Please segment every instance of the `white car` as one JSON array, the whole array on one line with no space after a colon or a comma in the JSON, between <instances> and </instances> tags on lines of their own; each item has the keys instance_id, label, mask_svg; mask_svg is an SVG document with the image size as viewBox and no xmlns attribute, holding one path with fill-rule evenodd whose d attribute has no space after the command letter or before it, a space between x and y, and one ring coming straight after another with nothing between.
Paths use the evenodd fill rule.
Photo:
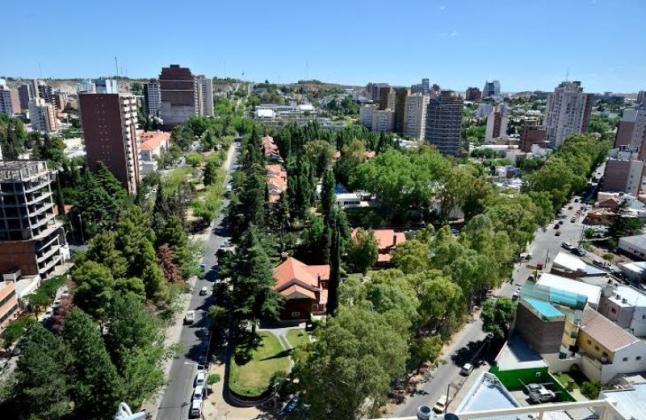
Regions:
<instances>
[{"instance_id":1,"label":"white car","mask_svg":"<svg viewBox=\"0 0 646 420\"><path fill-rule=\"evenodd\" d=\"M206 379L206 375L205 371L201 370L197 372L194 383L195 387L203 387L205 384Z\"/></svg>"},{"instance_id":2,"label":"white car","mask_svg":"<svg viewBox=\"0 0 646 420\"><path fill-rule=\"evenodd\" d=\"M196 315L194 310L188 310L184 318L184 323L190 325L194 323L195 321L195 315Z\"/></svg>"},{"instance_id":3,"label":"white car","mask_svg":"<svg viewBox=\"0 0 646 420\"><path fill-rule=\"evenodd\" d=\"M474 367L471 363L465 363L461 369L460 374L466 376L467 376L473 371Z\"/></svg>"},{"instance_id":4,"label":"white car","mask_svg":"<svg viewBox=\"0 0 646 420\"><path fill-rule=\"evenodd\" d=\"M202 296L206 296L208 293L208 288L206 287L202 287L200 290L199 295Z\"/></svg>"},{"instance_id":5,"label":"white car","mask_svg":"<svg viewBox=\"0 0 646 420\"><path fill-rule=\"evenodd\" d=\"M448 399L447 395L442 395L438 400L433 407L433 411L438 414L444 413L445 410L447 405Z\"/></svg>"},{"instance_id":6,"label":"white car","mask_svg":"<svg viewBox=\"0 0 646 420\"><path fill-rule=\"evenodd\" d=\"M189 417L192 418L200 418L201 416L202 400L193 400L191 404L191 407L189 413Z\"/></svg>"},{"instance_id":7,"label":"white car","mask_svg":"<svg viewBox=\"0 0 646 420\"><path fill-rule=\"evenodd\" d=\"M192 396L192 400L194 401L197 400L201 400L204 398L205 390L204 392L204 387L201 385L200 385L196 387L195 386L194 391Z\"/></svg>"}]
</instances>

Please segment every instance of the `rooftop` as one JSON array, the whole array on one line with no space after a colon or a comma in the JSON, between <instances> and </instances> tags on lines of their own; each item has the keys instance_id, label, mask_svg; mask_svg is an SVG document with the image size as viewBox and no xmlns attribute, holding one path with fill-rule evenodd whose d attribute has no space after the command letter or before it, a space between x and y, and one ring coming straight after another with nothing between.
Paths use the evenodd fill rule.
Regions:
<instances>
[{"instance_id":1,"label":"rooftop","mask_svg":"<svg viewBox=\"0 0 646 420\"><path fill-rule=\"evenodd\" d=\"M496 364L499 370L504 371L520 369L538 368L547 367L547 365L540 355L530 348L526 341L519 335L515 334L510 337L498 354L496 358Z\"/></svg>"},{"instance_id":2,"label":"rooftop","mask_svg":"<svg viewBox=\"0 0 646 420\"><path fill-rule=\"evenodd\" d=\"M608 299L618 302L616 303L623 303L624 298L626 300L625 304L629 306L642 307L646 307L646 295L638 290L634 288L627 286L618 286L613 292L613 296Z\"/></svg>"},{"instance_id":3,"label":"rooftop","mask_svg":"<svg viewBox=\"0 0 646 420\"><path fill-rule=\"evenodd\" d=\"M140 150L154 150L164 143L168 142L170 139L170 133L166 132L158 131L148 132L144 131L140 136Z\"/></svg>"},{"instance_id":4,"label":"rooftop","mask_svg":"<svg viewBox=\"0 0 646 420\"><path fill-rule=\"evenodd\" d=\"M597 268L591 265L586 264L583 260L571 254L563 252L559 252L553 261L553 264L561 268L574 273L579 273L583 275L602 275L606 274L606 271Z\"/></svg>"},{"instance_id":5,"label":"rooftop","mask_svg":"<svg viewBox=\"0 0 646 420\"><path fill-rule=\"evenodd\" d=\"M540 314L543 318L550 319L555 318L559 318L565 315L548 302L532 298L527 298L522 300L527 303L533 309Z\"/></svg>"},{"instance_id":6,"label":"rooftop","mask_svg":"<svg viewBox=\"0 0 646 420\"><path fill-rule=\"evenodd\" d=\"M456 410L456 413L511 408L519 407L520 405L511 394L493 374L487 372L483 372L476 383L471 387Z\"/></svg>"},{"instance_id":7,"label":"rooftop","mask_svg":"<svg viewBox=\"0 0 646 420\"><path fill-rule=\"evenodd\" d=\"M639 341L639 339L624 330L619 326L593 309L586 307L583 314L581 329L583 331L599 343L611 351L616 351Z\"/></svg>"},{"instance_id":8,"label":"rooftop","mask_svg":"<svg viewBox=\"0 0 646 420\"><path fill-rule=\"evenodd\" d=\"M628 389L602 391L600 394L600 399L612 401L616 408L625 418L636 419L646 419L646 404L643 403L646 401L646 384L637 384Z\"/></svg>"},{"instance_id":9,"label":"rooftop","mask_svg":"<svg viewBox=\"0 0 646 420\"><path fill-rule=\"evenodd\" d=\"M642 235L637 235L624 237L620 238L620 246L622 242L623 242L638 248L646 248L646 234L640 234Z\"/></svg>"},{"instance_id":10,"label":"rooftop","mask_svg":"<svg viewBox=\"0 0 646 420\"><path fill-rule=\"evenodd\" d=\"M563 304L569 306L573 305L578 306L581 300L585 299L589 304L598 305L601 294L601 287L559 276L548 273L543 273L535 285L546 287L550 289L549 302L554 303Z\"/></svg>"},{"instance_id":11,"label":"rooftop","mask_svg":"<svg viewBox=\"0 0 646 420\"><path fill-rule=\"evenodd\" d=\"M27 160L0 160L0 181L5 180L23 180L43 173L47 171L47 165L45 161Z\"/></svg>"}]
</instances>

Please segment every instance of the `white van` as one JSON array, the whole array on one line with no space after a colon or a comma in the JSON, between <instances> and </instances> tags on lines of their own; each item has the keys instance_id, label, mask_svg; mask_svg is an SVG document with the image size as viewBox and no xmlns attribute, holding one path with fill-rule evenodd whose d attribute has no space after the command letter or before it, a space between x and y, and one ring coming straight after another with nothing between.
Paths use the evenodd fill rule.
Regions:
<instances>
[{"instance_id":1,"label":"white van","mask_svg":"<svg viewBox=\"0 0 646 420\"><path fill-rule=\"evenodd\" d=\"M200 399L196 399L192 401L190 410L189 415L190 418L200 418L201 416L201 412L202 400Z\"/></svg>"}]
</instances>

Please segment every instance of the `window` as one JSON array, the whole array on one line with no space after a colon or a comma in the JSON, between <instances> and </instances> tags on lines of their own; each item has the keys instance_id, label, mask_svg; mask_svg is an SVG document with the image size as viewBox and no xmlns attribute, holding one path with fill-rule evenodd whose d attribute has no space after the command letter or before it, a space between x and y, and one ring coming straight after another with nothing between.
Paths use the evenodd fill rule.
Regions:
<instances>
[{"instance_id":1,"label":"window","mask_svg":"<svg viewBox=\"0 0 646 420\"><path fill-rule=\"evenodd\" d=\"M611 312L614 313L616 313L616 308L612 307L614 308L611 308Z\"/></svg>"},{"instance_id":2,"label":"window","mask_svg":"<svg viewBox=\"0 0 646 420\"><path fill-rule=\"evenodd\" d=\"M592 343L590 339L588 339L587 342L590 346Z\"/></svg>"},{"instance_id":3,"label":"window","mask_svg":"<svg viewBox=\"0 0 646 420\"><path fill-rule=\"evenodd\" d=\"M595 345L595 350L598 351L601 349L599 347Z\"/></svg>"},{"instance_id":4,"label":"window","mask_svg":"<svg viewBox=\"0 0 646 420\"><path fill-rule=\"evenodd\" d=\"M636 360L635 358L636 361L640 361L642 357L640 356L636 356Z\"/></svg>"},{"instance_id":5,"label":"window","mask_svg":"<svg viewBox=\"0 0 646 420\"><path fill-rule=\"evenodd\" d=\"M604 352L602 353L604 357L608 357L608 356L607 352Z\"/></svg>"}]
</instances>

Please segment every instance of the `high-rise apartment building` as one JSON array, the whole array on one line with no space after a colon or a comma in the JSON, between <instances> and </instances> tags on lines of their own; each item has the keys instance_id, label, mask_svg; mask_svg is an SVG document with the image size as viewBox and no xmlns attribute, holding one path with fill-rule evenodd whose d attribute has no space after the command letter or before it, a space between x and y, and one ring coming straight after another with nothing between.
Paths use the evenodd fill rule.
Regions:
<instances>
[{"instance_id":1,"label":"high-rise apartment building","mask_svg":"<svg viewBox=\"0 0 646 420\"><path fill-rule=\"evenodd\" d=\"M507 112L504 105L497 105L491 113L487 117L487 123L485 133L485 143L493 143L494 139L506 136L507 132L508 123L508 119Z\"/></svg>"},{"instance_id":2,"label":"high-rise apartment building","mask_svg":"<svg viewBox=\"0 0 646 420\"><path fill-rule=\"evenodd\" d=\"M395 124L394 131L401 133L403 132L404 126L406 99L410 95L411 91L409 88L396 88L395 91Z\"/></svg>"},{"instance_id":3,"label":"high-rise apartment building","mask_svg":"<svg viewBox=\"0 0 646 420\"><path fill-rule=\"evenodd\" d=\"M556 87L553 93L548 95L545 113L544 125L546 132L546 140L550 143L550 147L555 148L559 147L567 138L574 134L586 132L588 128L593 100L593 95L584 93L580 81L573 81L571 82L563 82Z\"/></svg>"},{"instance_id":4,"label":"high-rise apartment building","mask_svg":"<svg viewBox=\"0 0 646 420\"><path fill-rule=\"evenodd\" d=\"M21 109L19 100L18 93L15 89L11 89L5 84L0 84L0 113L6 114L10 116L20 113Z\"/></svg>"},{"instance_id":5,"label":"high-rise apartment building","mask_svg":"<svg viewBox=\"0 0 646 420\"><path fill-rule=\"evenodd\" d=\"M638 106L642 106L646 107L646 91L639 91L637 96L636 105Z\"/></svg>"},{"instance_id":6,"label":"high-rise apartment building","mask_svg":"<svg viewBox=\"0 0 646 420\"><path fill-rule=\"evenodd\" d=\"M466 89L465 96L465 100L470 101L477 101L481 99L482 98L482 94L481 90L477 87L470 87Z\"/></svg>"},{"instance_id":7,"label":"high-rise apartment building","mask_svg":"<svg viewBox=\"0 0 646 420\"><path fill-rule=\"evenodd\" d=\"M426 125L426 114L430 96L421 93L417 93L408 96L406 99L404 112L403 135L411 137L420 140L424 137Z\"/></svg>"},{"instance_id":8,"label":"high-rise apartment building","mask_svg":"<svg viewBox=\"0 0 646 420\"><path fill-rule=\"evenodd\" d=\"M625 109L617 129L615 140L615 147L622 148L628 146L638 151L640 160L646 160L646 108L640 107L639 108Z\"/></svg>"},{"instance_id":9,"label":"high-rise apartment building","mask_svg":"<svg viewBox=\"0 0 646 420\"><path fill-rule=\"evenodd\" d=\"M199 109L195 77L194 77L189 68L185 68L173 63L170 67L163 67L159 79L161 94L161 101L160 114L165 128L171 128L179 124L185 123L192 116L197 114Z\"/></svg>"},{"instance_id":10,"label":"high-rise apartment building","mask_svg":"<svg viewBox=\"0 0 646 420\"><path fill-rule=\"evenodd\" d=\"M389 108L385 110L374 110L373 113L372 125L371 126L372 131L379 132L391 132L394 130L395 120L395 112Z\"/></svg>"},{"instance_id":11,"label":"high-rise apartment building","mask_svg":"<svg viewBox=\"0 0 646 420\"><path fill-rule=\"evenodd\" d=\"M213 87L212 79L199 74L195 79L195 87L197 94L197 114L203 116L214 116Z\"/></svg>"},{"instance_id":12,"label":"high-rise apartment building","mask_svg":"<svg viewBox=\"0 0 646 420\"><path fill-rule=\"evenodd\" d=\"M613 150L609 158L606 162L602 186L604 191L619 192L627 193L636 196L644 186L643 180L645 169L644 161L640 160L635 148L628 147L623 150Z\"/></svg>"},{"instance_id":13,"label":"high-rise apartment building","mask_svg":"<svg viewBox=\"0 0 646 420\"><path fill-rule=\"evenodd\" d=\"M379 109L384 110L389 109L394 111L396 106L396 99L397 97L395 89L391 87L387 87L380 89Z\"/></svg>"},{"instance_id":14,"label":"high-rise apartment building","mask_svg":"<svg viewBox=\"0 0 646 420\"><path fill-rule=\"evenodd\" d=\"M82 80L77 86L77 93L96 93L96 88L95 83L91 80Z\"/></svg>"},{"instance_id":15,"label":"high-rise apartment building","mask_svg":"<svg viewBox=\"0 0 646 420\"><path fill-rule=\"evenodd\" d=\"M369 99L375 102L376 102L380 101L381 95L381 89L383 89L389 87L389 84L385 83L369 83L366 87L366 93Z\"/></svg>"},{"instance_id":16,"label":"high-rise apartment building","mask_svg":"<svg viewBox=\"0 0 646 420\"><path fill-rule=\"evenodd\" d=\"M499 97L501 92L500 83L497 79L490 82L486 80L484 87L482 91L482 98L484 99L495 98Z\"/></svg>"},{"instance_id":17,"label":"high-rise apartment building","mask_svg":"<svg viewBox=\"0 0 646 420\"><path fill-rule=\"evenodd\" d=\"M423 78L420 84L415 84L411 86L411 93L415 94L416 93L429 94L431 90L430 81L428 78Z\"/></svg>"},{"instance_id":18,"label":"high-rise apartment building","mask_svg":"<svg viewBox=\"0 0 646 420\"><path fill-rule=\"evenodd\" d=\"M47 167L47 163L42 161L0 161L0 272L8 273L20 270L23 275L39 275L44 280L63 259L61 247L66 243L62 224L55 219L51 187L53 176Z\"/></svg>"},{"instance_id":19,"label":"high-rise apartment building","mask_svg":"<svg viewBox=\"0 0 646 420\"><path fill-rule=\"evenodd\" d=\"M453 91L443 90L439 96L431 99L427 108L426 129L425 140L436 147L441 153L456 156L460 155L462 138L461 139L463 107L463 99Z\"/></svg>"},{"instance_id":20,"label":"high-rise apartment building","mask_svg":"<svg viewBox=\"0 0 646 420\"><path fill-rule=\"evenodd\" d=\"M95 93L102 94L115 94L119 93L118 84L117 80L104 78L100 78L93 81L95 88Z\"/></svg>"},{"instance_id":21,"label":"high-rise apartment building","mask_svg":"<svg viewBox=\"0 0 646 420\"><path fill-rule=\"evenodd\" d=\"M131 94L80 94L79 99L82 127L89 167L93 171L99 162L103 162L124 186L130 195L134 195L137 191L137 186L140 178L139 171L139 153L137 137L137 109L135 96Z\"/></svg>"},{"instance_id":22,"label":"high-rise apartment building","mask_svg":"<svg viewBox=\"0 0 646 420\"><path fill-rule=\"evenodd\" d=\"M152 116L159 116L160 109L161 105L161 91L159 81L152 79L143 85L144 109L147 115Z\"/></svg>"},{"instance_id":23,"label":"high-rise apartment building","mask_svg":"<svg viewBox=\"0 0 646 420\"><path fill-rule=\"evenodd\" d=\"M546 148L547 144L545 140L545 130L541 126L528 124L524 126L520 136L520 147L521 151L527 153L531 152L532 146L537 145L542 148Z\"/></svg>"},{"instance_id":24,"label":"high-rise apartment building","mask_svg":"<svg viewBox=\"0 0 646 420\"><path fill-rule=\"evenodd\" d=\"M32 84L26 83L28 84L23 84L18 87L18 93L21 110L27 110L29 107L29 103L34 96L35 96Z\"/></svg>"},{"instance_id":25,"label":"high-rise apartment building","mask_svg":"<svg viewBox=\"0 0 646 420\"><path fill-rule=\"evenodd\" d=\"M48 103L41 97L33 97L29 104L29 115L32 127L36 131L43 133L50 133L54 131L59 127L55 116L54 107L52 104Z\"/></svg>"},{"instance_id":26,"label":"high-rise apartment building","mask_svg":"<svg viewBox=\"0 0 646 420\"><path fill-rule=\"evenodd\" d=\"M52 102L53 92L53 88L50 86L44 83L37 80L34 80L34 84L38 94L37 96L41 98L46 102L51 104Z\"/></svg>"},{"instance_id":27,"label":"high-rise apartment building","mask_svg":"<svg viewBox=\"0 0 646 420\"><path fill-rule=\"evenodd\" d=\"M378 104L366 104L361 106L360 110L359 119L360 123L366 127L370 128L372 127L373 115L374 111L378 110Z\"/></svg>"}]
</instances>

